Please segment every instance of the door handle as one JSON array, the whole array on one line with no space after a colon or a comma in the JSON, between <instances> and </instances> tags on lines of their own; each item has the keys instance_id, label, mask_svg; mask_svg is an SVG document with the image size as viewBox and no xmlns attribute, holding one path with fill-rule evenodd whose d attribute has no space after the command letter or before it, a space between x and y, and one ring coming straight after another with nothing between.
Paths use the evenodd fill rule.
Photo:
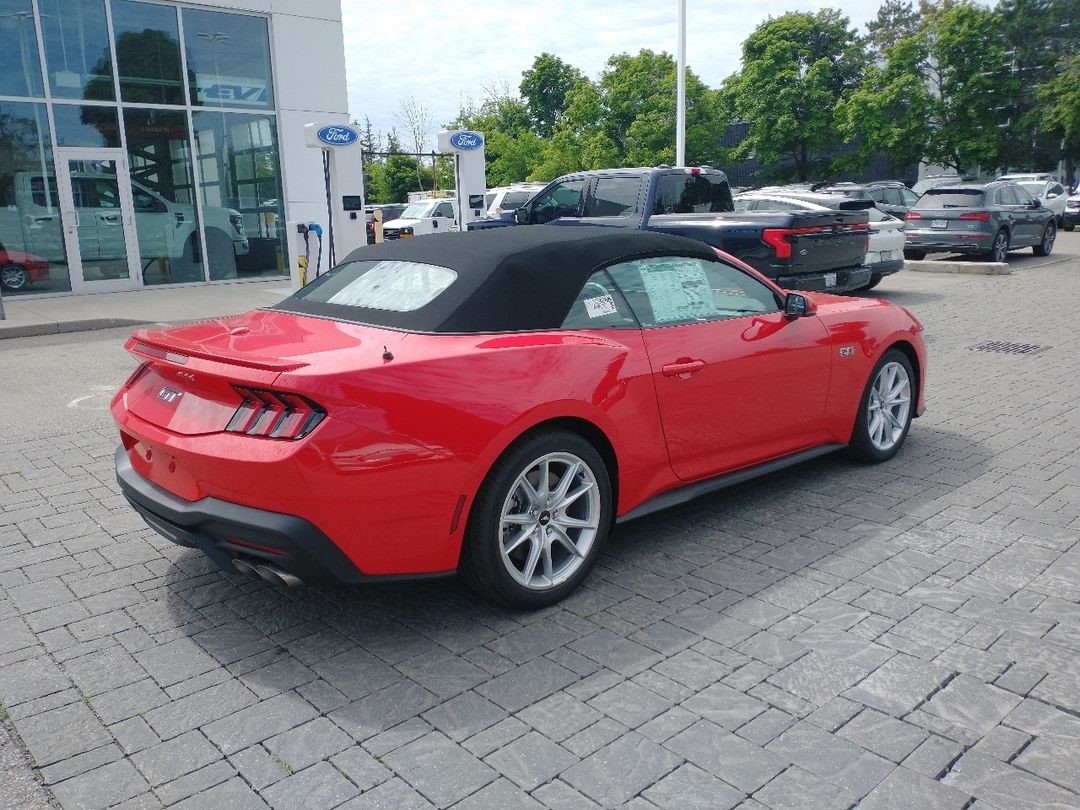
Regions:
<instances>
[{"instance_id":1,"label":"door handle","mask_svg":"<svg viewBox=\"0 0 1080 810\"><path fill-rule=\"evenodd\" d=\"M688 376L704 369L706 364L703 360L681 360L663 365L662 370L663 375L668 377L681 376Z\"/></svg>"}]
</instances>

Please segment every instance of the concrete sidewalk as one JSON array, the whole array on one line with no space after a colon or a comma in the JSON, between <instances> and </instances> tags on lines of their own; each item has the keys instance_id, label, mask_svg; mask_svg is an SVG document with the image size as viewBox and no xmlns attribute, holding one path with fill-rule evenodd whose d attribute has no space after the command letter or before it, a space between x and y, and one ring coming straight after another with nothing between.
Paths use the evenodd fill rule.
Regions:
<instances>
[{"instance_id":1,"label":"concrete sidewalk","mask_svg":"<svg viewBox=\"0 0 1080 810\"><path fill-rule=\"evenodd\" d=\"M275 304L290 293L288 278L276 278L264 281L177 287L160 287L128 292L41 298L3 297L5 319L0 321L0 339L81 331L147 323L176 323L234 314L258 307Z\"/></svg>"}]
</instances>

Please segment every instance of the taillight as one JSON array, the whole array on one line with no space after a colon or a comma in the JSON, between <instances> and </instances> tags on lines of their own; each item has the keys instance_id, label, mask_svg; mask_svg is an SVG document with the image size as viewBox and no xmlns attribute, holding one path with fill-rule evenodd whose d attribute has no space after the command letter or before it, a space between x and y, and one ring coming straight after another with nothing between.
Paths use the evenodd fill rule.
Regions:
<instances>
[{"instance_id":1,"label":"taillight","mask_svg":"<svg viewBox=\"0 0 1080 810\"><path fill-rule=\"evenodd\" d=\"M989 221L990 217L990 212L986 211L978 211L974 212L968 212L964 213L959 216L959 220L978 221Z\"/></svg>"},{"instance_id":2,"label":"taillight","mask_svg":"<svg viewBox=\"0 0 1080 810\"><path fill-rule=\"evenodd\" d=\"M305 397L290 393L233 386L242 397L243 401L226 427L226 431L273 439L299 439L309 434L326 416L325 409Z\"/></svg>"},{"instance_id":3,"label":"taillight","mask_svg":"<svg viewBox=\"0 0 1080 810\"><path fill-rule=\"evenodd\" d=\"M791 259L792 244L788 237L793 236L829 233L860 233L868 239L869 223L854 223L830 226L816 226L793 228L767 228L762 231L762 240L773 247L777 258L782 259Z\"/></svg>"},{"instance_id":4,"label":"taillight","mask_svg":"<svg viewBox=\"0 0 1080 810\"><path fill-rule=\"evenodd\" d=\"M919 220L923 219L922 215L916 212L908 211L905 215L905 220L909 221L914 220Z\"/></svg>"}]
</instances>

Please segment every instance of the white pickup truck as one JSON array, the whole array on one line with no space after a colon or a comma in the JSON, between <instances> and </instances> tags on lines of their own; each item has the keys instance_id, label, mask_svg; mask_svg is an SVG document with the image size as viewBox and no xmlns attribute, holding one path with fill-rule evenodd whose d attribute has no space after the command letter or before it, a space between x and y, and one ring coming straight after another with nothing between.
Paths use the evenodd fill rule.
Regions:
<instances>
[{"instance_id":1,"label":"white pickup truck","mask_svg":"<svg viewBox=\"0 0 1080 810\"><path fill-rule=\"evenodd\" d=\"M456 225L457 217L456 199L444 198L433 198L410 203L397 219L384 223L383 234L385 240L402 239L432 233L448 232Z\"/></svg>"},{"instance_id":2,"label":"white pickup truck","mask_svg":"<svg viewBox=\"0 0 1080 810\"><path fill-rule=\"evenodd\" d=\"M54 261L63 261L65 257L59 200L54 176L31 172L18 172L13 178L13 199L0 209L0 243L5 248L23 251ZM173 202L136 181L132 181L134 215L140 255L144 266L160 258L172 259L180 267L198 260L199 244L196 232L196 213L193 205ZM79 210L79 241L83 261L121 258L125 255L123 229L115 178L93 173L73 173L72 183ZM207 247L211 265L227 263L235 271L235 257L247 254L250 250L241 214L233 209L204 205ZM211 277L223 277L225 268L218 267Z\"/></svg>"}]
</instances>

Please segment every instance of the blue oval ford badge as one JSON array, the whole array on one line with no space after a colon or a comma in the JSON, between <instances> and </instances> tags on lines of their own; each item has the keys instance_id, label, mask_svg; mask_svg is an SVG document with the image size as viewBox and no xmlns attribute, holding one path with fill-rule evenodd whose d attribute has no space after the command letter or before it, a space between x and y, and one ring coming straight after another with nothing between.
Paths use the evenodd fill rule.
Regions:
<instances>
[{"instance_id":1,"label":"blue oval ford badge","mask_svg":"<svg viewBox=\"0 0 1080 810\"><path fill-rule=\"evenodd\" d=\"M339 125L329 125L321 128L317 131L316 135L319 141L331 146L344 146L352 144L358 139L358 132L349 126Z\"/></svg>"},{"instance_id":2,"label":"blue oval ford badge","mask_svg":"<svg viewBox=\"0 0 1080 810\"><path fill-rule=\"evenodd\" d=\"M449 138L450 144L458 150L469 151L477 149L483 146L484 142L483 136L479 133L470 131L463 131L456 133Z\"/></svg>"}]
</instances>

